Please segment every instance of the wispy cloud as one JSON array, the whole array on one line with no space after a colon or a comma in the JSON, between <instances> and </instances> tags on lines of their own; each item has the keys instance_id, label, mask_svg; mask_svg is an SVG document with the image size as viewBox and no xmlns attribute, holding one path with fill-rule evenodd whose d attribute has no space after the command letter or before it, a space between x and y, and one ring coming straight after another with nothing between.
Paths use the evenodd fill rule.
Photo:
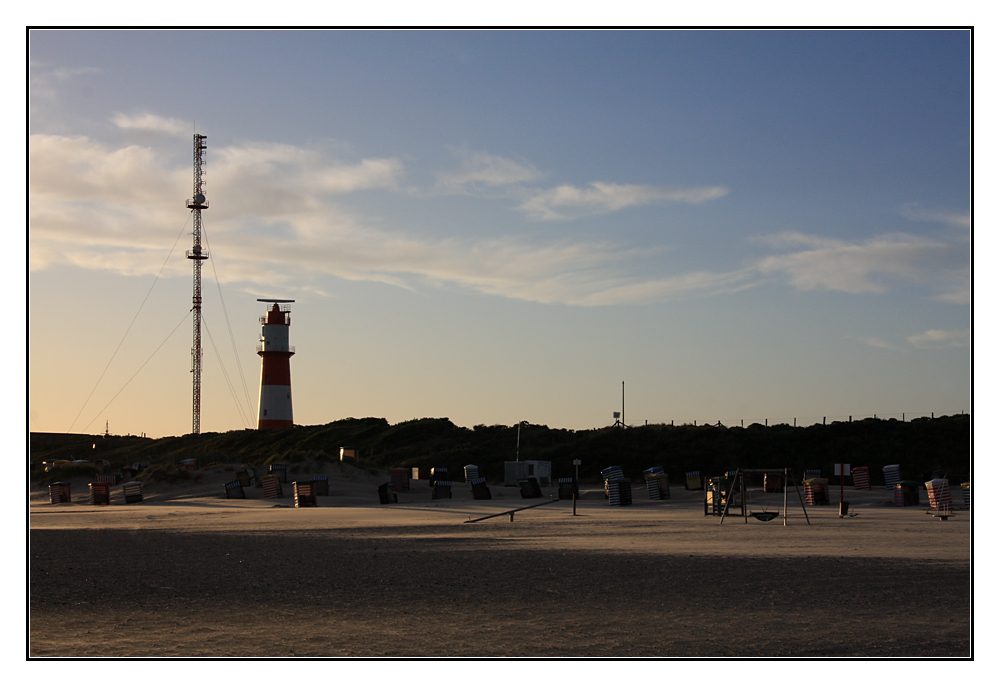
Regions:
<instances>
[{"instance_id":1,"label":"wispy cloud","mask_svg":"<svg viewBox=\"0 0 1000 687\"><path fill-rule=\"evenodd\" d=\"M915 334L908 337L910 344L917 348L950 348L968 346L969 334L969 330L954 330L948 331L931 329L919 334Z\"/></svg>"},{"instance_id":2,"label":"wispy cloud","mask_svg":"<svg viewBox=\"0 0 1000 687\"><path fill-rule=\"evenodd\" d=\"M563 185L534 193L518 207L530 217L541 220L565 220L583 215L606 213L630 207L665 201L694 204L698 204L725 196L730 191L723 187L672 188L599 182L594 182L583 188L570 185Z\"/></svg>"},{"instance_id":3,"label":"wispy cloud","mask_svg":"<svg viewBox=\"0 0 1000 687\"><path fill-rule=\"evenodd\" d=\"M896 234L854 242L790 232L759 238L777 249L802 249L766 257L756 262L756 268L765 275L783 275L793 287L804 290L825 289L855 294L882 293L888 289L882 277L917 279L926 273L927 267L936 261L953 253L953 247L943 242L906 234Z\"/></svg>"},{"instance_id":4,"label":"wispy cloud","mask_svg":"<svg viewBox=\"0 0 1000 687\"><path fill-rule=\"evenodd\" d=\"M971 217L968 213L947 211L923 208L919 203L907 203L900 207L899 214L909 219L924 222L941 223L958 228L967 228L971 227Z\"/></svg>"},{"instance_id":5,"label":"wispy cloud","mask_svg":"<svg viewBox=\"0 0 1000 687\"><path fill-rule=\"evenodd\" d=\"M538 179L542 175L532 164L523 161L519 162L500 156L480 151L472 152L462 149L452 149L453 154L459 159L459 168L455 171L441 172L436 175L438 188L454 192L469 193L469 187L488 187L493 188L521 184Z\"/></svg>"},{"instance_id":6,"label":"wispy cloud","mask_svg":"<svg viewBox=\"0 0 1000 687\"><path fill-rule=\"evenodd\" d=\"M205 213L206 242L217 255L225 255L225 279L230 283L279 285L297 284L300 289L323 290L318 281L326 276L384 282L406 288L446 283L490 294L538 302L595 305L647 302L741 288L742 274L714 274L706 271L644 277L631 274L638 251L603 242L539 240L528 235L486 239L451 238L430 240L396 229L372 225L340 207L337 201L348 194L368 189L397 190L406 168L395 158L342 162L320 152L287 145L258 143L211 149L205 187L212 207ZM32 270L67 264L128 274L154 273L163 263L163 250L172 243L188 216L180 204L190 193L190 169L166 167L154 149L140 146L111 147L85 137L37 135L30 138L30 249ZM514 182L537 174L526 167L508 165L498 158L472 156L465 178L480 183ZM183 260L168 262L166 274L186 275L189 265Z\"/></svg>"},{"instance_id":7,"label":"wispy cloud","mask_svg":"<svg viewBox=\"0 0 1000 687\"><path fill-rule=\"evenodd\" d=\"M188 136L194 133L190 124L177 119L164 117L149 113L144 113L133 115L128 115L117 113L112 117L112 122L121 129L165 134L169 136Z\"/></svg>"},{"instance_id":8,"label":"wispy cloud","mask_svg":"<svg viewBox=\"0 0 1000 687\"><path fill-rule=\"evenodd\" d=\"M875 348L897 352L902 352L908 349L906 349L877 337L850 336L846 336L845 339L856 341Z\"/></svg>"},{"instance_id":9,"label":"wispy cloud","mask_svg":"<svg viewBox=\"0 0 1000 687\"><path fill-rule=\"evenodd\" d=\"M69 81L77 77L94 74L98 74L102 71L95 67L82 67L68 68L64 67L50 68L45 65L41 65L32 61L28 64L30 69L29 86L29 96L31 100L40 103L51 103L59 100L59 88Z\"/></svg>"}]
</instances>

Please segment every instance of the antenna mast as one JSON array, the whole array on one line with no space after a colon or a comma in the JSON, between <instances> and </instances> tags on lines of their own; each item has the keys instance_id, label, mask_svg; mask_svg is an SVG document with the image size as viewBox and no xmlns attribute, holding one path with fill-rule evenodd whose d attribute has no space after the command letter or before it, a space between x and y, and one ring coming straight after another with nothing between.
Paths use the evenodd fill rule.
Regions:
<instances>
[{"instance_id":1,"label":"antenna mast","mask_svg":"<svg viewBox=\"0 0 1000 687\"><path fill-rule=\"evenodd\" d=\"M193 154L194 174L193 197L186 201L186 207L192 210L193 220L193 248L185 256L193 261L193 333L192 356L193 389L192 406L192 434L200 434L201 369L202 363L201 324L202 293L201 280L202 261L208 258L208 253L203 251L201 245L202 227L201 210L210 207L203 192L203 173L205 142L207 136L195 133L193 139Z\"/></svg>"}]
</instances>

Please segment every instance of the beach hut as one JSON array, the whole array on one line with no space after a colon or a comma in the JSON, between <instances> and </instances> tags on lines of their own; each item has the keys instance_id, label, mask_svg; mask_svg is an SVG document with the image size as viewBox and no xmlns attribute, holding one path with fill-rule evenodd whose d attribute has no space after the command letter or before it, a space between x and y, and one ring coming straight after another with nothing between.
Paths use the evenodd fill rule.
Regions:
<instances>
[{"instance_id":1,"label":"beach hut","mask_svg":"<svg viewBox=\"0 0 1000 687\"><path fill-rule=\"evenodd\" d=\"M235 480L224 485L227 500L228 499L245 499L244 484L239 480Z\"/></svg>"},{"instance_id":2,"label":"beach hut","mask_svg":"<svg viewBox=\"0 0 1000 687\"><path fill-rule=\"evenodd\" d=\"M296 508L303 507L314 507L317 505L315 489L315 483L311 481L297 481L293 483L294 504Z\"/></svg>"},{"instance_id":3,"label":"beach hut","mask_svg":"<svg viewBox=\"0 0 1000 687\"><path fill-rule=\"evenodd\" d=\"M359 451L357 447L351 446L344 446L340 448L340 461L353 460L356 462L358 457Z\"/></svg>"},{"instance_id":4,"label":"beach hut","mask_svg":"<svg viewBox=\"0 0 1000 687\"><path fill-rule=\"evenodd\" d=\"M94 482L89 484L90 494L90 503L93 505L110 505L110 492L111 484L105 483Z\"/></svg>"},{"instance_id":5,"label":"beach hut","mask_svg":"<svg viewBox=\"0 0 1000 687\"><path fill-rule=\"evenodd\" d=\"M892 465L883 466L885 488L889 490L893 490L895 486L901 482L901 476L900 465L896 464Z\"/></svg>"},{"instance_id":6,"label":"beach hut","mask_svg":"<svg viewBox=\"0 0 1000 687\"><path fill-rule=\"evenodd\" d=\"M142 486L141 482L135 481L122 483L125 504L136 503L140 503L143 501Z\"/></svg>"},{"instance_id":7,"label":"beach hut","mask_svg":"<svg viewBox=\"0 0 1000 687\"><path fill-rule=\"evenodd\" d=\"M473 496L474 500L488 500L492 498L491 492L486 482L486 478L478 478L473 480L469 483Z\"/></svg>"}]
</instances>

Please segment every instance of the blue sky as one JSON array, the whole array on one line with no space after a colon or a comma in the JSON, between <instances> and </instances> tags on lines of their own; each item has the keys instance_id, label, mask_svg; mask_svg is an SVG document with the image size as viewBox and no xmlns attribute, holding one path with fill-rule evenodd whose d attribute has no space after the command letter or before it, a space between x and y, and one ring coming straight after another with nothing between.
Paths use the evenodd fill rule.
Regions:
<instances>
[{"instance_id":1,"label":"blue sky","mask_svg":"<svg viewBox=\"0 0 1000 687\"><path fill-rule=\"evenodd\" d=\"M29 420L32 431L104 431L174 436L191 430L191 266L182 253L190 246L191 136L207 134L205 228L213 259L204 269L206 335L201 430L241 429L256 416L260 297L292 298L293 402L297 424L320 424L344 417L449 417L459 425L533 423L580 429L610 424L626 383L626 422L813 422L851 417L947 414L970 410L970 35L963 31L572 31L563 32L37 31L29 39Z\"/></svg>"}]
</instances>

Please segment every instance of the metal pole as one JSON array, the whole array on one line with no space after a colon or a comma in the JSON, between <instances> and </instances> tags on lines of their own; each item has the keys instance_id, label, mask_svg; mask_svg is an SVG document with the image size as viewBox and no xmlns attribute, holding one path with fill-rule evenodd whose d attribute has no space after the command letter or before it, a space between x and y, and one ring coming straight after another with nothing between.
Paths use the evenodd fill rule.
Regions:
<instances>
[{"instance_id":1,"label":"metal pole","mask_svg":"<svg viewBox=\"0 0 1000 687\"><path fill-rule=\"evenodd\" d=\"M788 471L788 467L784 468L783 487L783 526L787 526L787 491Z\"/></svg>"},{"instance_id":2,"label":"metal pole","mask_svg":"<svg viewBox=\"0 0 1000 687\"><path fill-rule=\"evenodd\" d=\"M626 426L625 421L625 383L623 379L622 386L622 424L623 428Z\"/></svg>"}]
</instances>

